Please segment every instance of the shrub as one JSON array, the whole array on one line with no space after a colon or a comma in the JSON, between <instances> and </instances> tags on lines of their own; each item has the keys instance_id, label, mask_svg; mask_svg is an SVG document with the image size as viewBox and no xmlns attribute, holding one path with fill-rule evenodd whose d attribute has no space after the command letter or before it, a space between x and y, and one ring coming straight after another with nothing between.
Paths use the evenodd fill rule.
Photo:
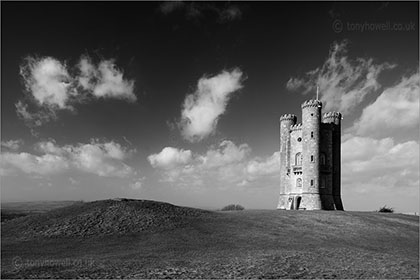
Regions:
<instances>
[{"instance_id":1,"label":"shrub","mask_svg":"<svg viewBox=\"0 0 420 280\"><path fill-rule=\"evenodd\" d=\"M221 211L237 211L244 210L244 207L238 204L234 205L236 204L232 204L228 205L222 208Z\"/></svg>"},{"instance_id":2,"label":"shrub","mask_svg":"<svg viewBox=\"0 0 420 280\"><path fill-rule=\"evenodd\" d=\"M390 207L387 207L386 205L382 207L379 209L379 212L388 213L393 213L394 211L394 209Z\"/></svg>"}]
</instances>

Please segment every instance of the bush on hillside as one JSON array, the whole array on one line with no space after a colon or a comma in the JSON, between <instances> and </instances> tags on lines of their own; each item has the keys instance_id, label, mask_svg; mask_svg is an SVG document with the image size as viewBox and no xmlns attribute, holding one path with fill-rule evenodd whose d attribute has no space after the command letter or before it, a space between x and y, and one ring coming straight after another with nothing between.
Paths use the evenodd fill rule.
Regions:
<instances>
[{"instance_id":1,"label":"bush on hillside","mask_svg":"<svg viewBox=\"0 0 420 280\"><path fill-rule=\"evenodd\" d=\"M238 204L234 205L236 204L231 204L229 205L228 205L222 208L221 211L238 211L246 209L242 206Z\"/></svg>"},{"instance_id":2,"label":"bush on hillside","mask_svg":"<svg viewBox=\"0 0 420 280\"><path fill-rule=\"evenodd\" d=\"M387 207L386 205L382 207L379 209L379 212L388 213L393 213L394 211L394 209L390 207Z\"/></svg>"}]
</instances>

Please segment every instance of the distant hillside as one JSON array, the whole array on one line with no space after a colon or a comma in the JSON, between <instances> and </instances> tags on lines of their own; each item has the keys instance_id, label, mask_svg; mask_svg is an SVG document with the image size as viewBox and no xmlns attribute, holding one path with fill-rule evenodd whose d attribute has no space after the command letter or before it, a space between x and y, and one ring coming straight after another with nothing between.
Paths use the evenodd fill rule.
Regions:
<instances>
[{"instance_id":1,"label":"distant hillside","mask_svg":"<svg viewBox=\"0 0 420 280\"><path fill-rule=\"evenodd\" d=\"M4 210L15 211L28 212L37 213L41 213L54 209L63 207L68 206L73 204L82 203L81 201L74 201L69 200L65 201L39 201L17 202L2 202L1 205L1 209Z\"/></svg>"},{"instance_id":2,"label":"distant hillside","mask_svg":"<svg viewBox=\"0 0 420 280\"><path fill-rule=\"evenodd\" d=\"M72 204L69 206L51 210L50 212L27 216L10 221L4 224L2 232L5 236L16 236L26 239L42 237L77 236L81 237L120 234L137 233L146 230L168 229L181 225L186 222L188 218L211 213L208 211L184 207L180 207L167 203L146 200L116 199Z\"/></svg>"},{"instance_id":3,"label":"distant hillside","mask_svg":"<svg viewBox=\"0 0 420 280\"><path fill-rule=\"evenodd\" d=\"M27 215L38 213L44 213L53 209L59 208L75 204L83 203L79 201L32 201L28 202L1 202L1 222L3 222Z\"/></svg>"},{"instance_id":4,"label":"distant hillside","mask_svg":"<svg viewBox=\"0 0 420 280\"><path fill-rule=\"evenodd\" d=\"M104 200L69 206L44 213L13 219L2 224L1 278L190 278L262 278L266 279L289 278L343 278L411 279L419 277L419 217L392 213L324 211L247 210L230 212L210 211L176 206L166 203L142 200ZM49 263L57 260L59 265Z\"/></svg>"}]
</instances>

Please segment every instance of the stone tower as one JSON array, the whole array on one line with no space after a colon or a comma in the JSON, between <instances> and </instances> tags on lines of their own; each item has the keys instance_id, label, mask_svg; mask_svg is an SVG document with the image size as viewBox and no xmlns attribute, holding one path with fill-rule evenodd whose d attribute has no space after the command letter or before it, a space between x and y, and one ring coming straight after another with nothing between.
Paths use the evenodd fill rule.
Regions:
<instances>
[{"instance_id":1,"label":"stone tower","mask_svg":"<svg viewBox=\"0 0 420 280\"><path fill-rule=\"evenodd\" d=\"M318 100L307 100L302 105L302 124L296 124L297 118L292 114L283 115L280 119L280 193L278 209L335 210L343 210L341 195L340 167L341 163L341 114L337 112L329 112L322 115L322 103Z\"/></svg>"}]
</instances>

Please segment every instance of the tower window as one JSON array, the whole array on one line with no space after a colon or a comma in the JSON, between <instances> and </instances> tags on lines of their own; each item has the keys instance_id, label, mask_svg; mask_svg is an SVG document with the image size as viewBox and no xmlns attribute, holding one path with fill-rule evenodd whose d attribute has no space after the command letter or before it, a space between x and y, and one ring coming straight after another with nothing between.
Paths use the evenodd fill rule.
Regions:
<instances>
[{"instance_id":1,"label":"tower window","mask_svg":"<svg viewBox=\"0 0 420 280\"><path fill-rule=\"evenodd\" d=\"M296 181L296 187L302 187L302 179L300 178L299 177Z\"/></svg>"},{"instance_id":2,"label":"tower window","mask_svg":"<svg viewBox=\"0 0 420 280\"><path fill-rule=\"evenodd\" d=\"M314 184L314 180L311 180L311 181L310 185L313 186Z\"/></svg>"},{"instance_id":3,"label":"tower window","mask_svg":"<svg viewBox=\"0 0 420 280\"><path fill-rule=\"evenodd\" d=\"M315 156L311 155L311 162L314 162L314 157Z\"/></svg>"},{"instance_id":4,"label":"tower window","mask_svg":"<svg viewBox=\"0 0 420 280\"><path fill-rule=\"evenodd\" d=\"M321 153L320 157L320 161L321 165L326 165L326 157L325 153Z\"/></svg>"},{"instance_id":5,"label":"tower window","mask_svg":"<svg viewBox=\"0 0 420 280\"><path fill-rule=\"evenodd\" d=\"M295 157L295 165L298 166L302 165L302 155L300 152L296 154Z\"/></svg>"},{"instance_id":6,"label":"tower window","mask_svg":"<svg viewBox=\"0 0 420 280\"><path fill-rule=\"evenodd\" d=\"M326 179L323 175L321 178L321 188L326 188Z\"/></svg>"},{"instance_id":7,"label":"tower window","mask_svg":"<svg viewBox=\"0 0 420 280\"><path fill-rule=\"evenodd\" d=\"M311 116L313 116L313 113L311 113Z\"/></svg>"},{"instance_id":8,"label":"tower window","mask_svg":"<svg viewBox=\"0 0 420 280\"><path fill-rule=\"evenodd\" d=\"M314 138L314 132L311 132L311 138Z\"/></svg>"}]
</instances>

